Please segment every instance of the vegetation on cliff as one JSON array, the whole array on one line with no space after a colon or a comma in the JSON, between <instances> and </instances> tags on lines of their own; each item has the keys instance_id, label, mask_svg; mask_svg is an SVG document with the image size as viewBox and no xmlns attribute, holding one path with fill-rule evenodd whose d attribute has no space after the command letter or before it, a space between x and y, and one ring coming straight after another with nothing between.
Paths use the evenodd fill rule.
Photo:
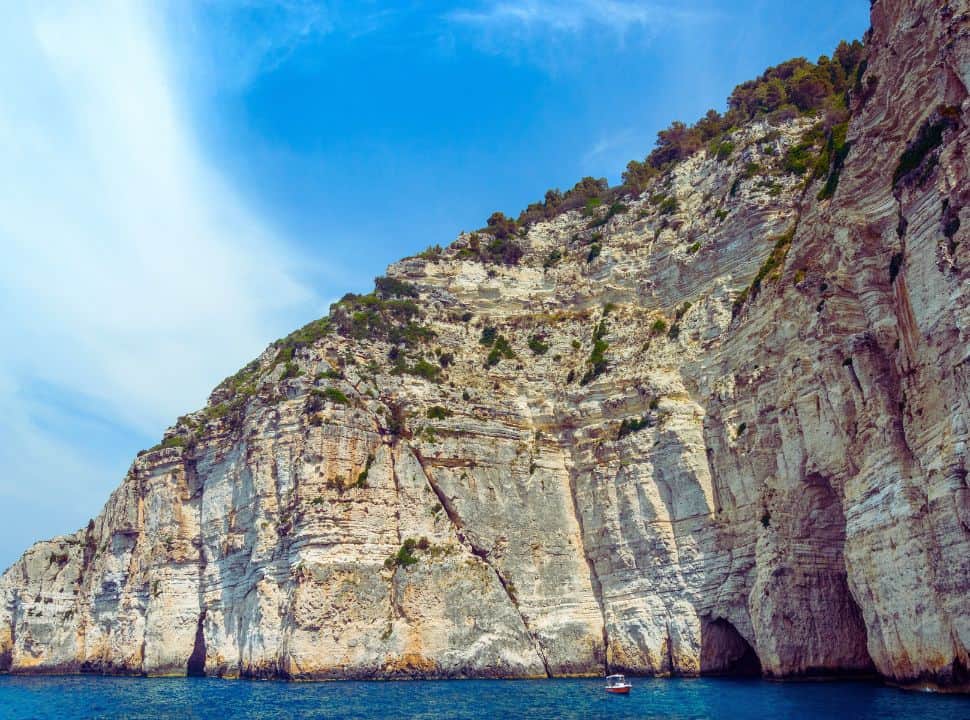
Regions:
<instances>
[{"instance_id":1,"label":"vegetation on cliff","mask_svg":"<svg viewBox=\"0 0 970 720\"><path fill-rule=\"evenodd\" d=\"M830 197L837 186L839 171L848 151L845 141L850 93L863 94L861 79L866 67L866 48L857 41L839 43L831 58L823 55L814 63L804 58L795 58L768 69L758 78L738 85L728 98L728 109L724 114L712 109L692 125L677 121L658 133L656 146L644 160L629 161L620 186L611 187L605 178L585 177L564 193L557 188L548 190L542 201L529 204L514 220L499 212L494 212L481 232L491 234L495 240L483 246L477 233L459 253L459 257L478 257L484 261L500 261L514 265L522 255L514 240L515 232L537 222L551 219L570 210L583 209L589 213L604 205L610 208L598 225L626 209L618 200L625 195L638 195L648 187L652 180L674 165L703 150L720 160L726 160L736 149L727 136L733 131L755 120L763 120L775 125L798 117L819 116L822 122L793 156L786 159L786 165L793 173L802 174L812 167L812 178L828 177L821 197ZM660 208L664 213L677 212L674 198L663 198L669 203ZM822 153L810 153L820 139L822 143Z\"/></svg>"}]
</instances>

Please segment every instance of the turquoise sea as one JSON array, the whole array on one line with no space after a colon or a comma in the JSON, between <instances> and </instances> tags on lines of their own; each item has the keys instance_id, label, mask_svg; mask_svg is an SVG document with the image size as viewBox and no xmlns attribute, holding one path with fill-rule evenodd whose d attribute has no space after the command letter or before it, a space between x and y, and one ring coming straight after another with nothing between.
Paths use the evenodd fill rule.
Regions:
<instances>
[{"instance_id":1,"label":"turquoise sea","mask_svg":"<svg viewBox=\"0 0 970 720\"><path fill-rule=\"evenodd\" d=\"M56 677L0 676L0 720L99 718L168 719L361 718L366 720L472 718L582 719L661 718L672 720L723 718L733 720L807 719L814 718L970 720L970 697L904 691L869 682L773 682L758 680L712 679L633 679L634 689L628 697L604 694L601 680L348 682L296 683L261 681L231 681L201 678L167 679L115 678L84 676Z\"/></svg>"}]
</instances>

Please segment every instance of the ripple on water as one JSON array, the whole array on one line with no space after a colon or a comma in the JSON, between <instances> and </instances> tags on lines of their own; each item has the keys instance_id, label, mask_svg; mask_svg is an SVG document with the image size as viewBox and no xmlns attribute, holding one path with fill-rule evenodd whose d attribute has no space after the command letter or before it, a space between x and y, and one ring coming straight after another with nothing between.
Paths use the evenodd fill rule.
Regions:
<instances>
[{"instance_id":1,"label":"ripple on water","mask_svg":"<svg viewBox=\"0 0 970 720\"><path fill-rule=\"evenodd\" d=\"M0 676L0 720L125 718L130 720L309 718L358 718L362 720L510 718L585 720L635 718L639 719L694 720L717 718L771 720L800 720L847 717L855 720L909 718L925 720L970 720L970 697L906 692L869 682L779 683L758 680L700 679L636 679L630 696L611 696L602 691L602 680L353 682L299 683L232 681L201 678L161 679L91 677L40 677Z\"/></svg>"}]
</instances>

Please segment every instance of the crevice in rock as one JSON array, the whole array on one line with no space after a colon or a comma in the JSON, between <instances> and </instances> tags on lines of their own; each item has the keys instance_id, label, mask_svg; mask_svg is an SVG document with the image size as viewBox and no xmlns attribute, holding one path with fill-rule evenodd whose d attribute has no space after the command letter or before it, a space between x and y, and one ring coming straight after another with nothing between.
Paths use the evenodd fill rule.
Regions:
<instances>
[{"instance_id":1,"label":"crevice in rock","mask_svg":"<svg viewBox=\"0 0 970 720\"><path fill-rule=\"evenodd\" d=\"M761 663L755 650L741 635L732 623L722 618L716 618L712 620L703 621L701 635L700 671L706 675L761 676Z\"/></svg>"},{"instance_id":2,"label":"crevice in rock","mask_svg":"<svg viewBox=\"0 0 970 720\"><path fill-rule=\"evenodd\" d=\"M547 677L553 678L548 662L537 635L530 626L519 605L512 587L496 565L489 559L487 550L478 546L470 540L464 531L464 527L456 510L445 493L433 479L430 473L426 469L424 459L416 448L412 448L414 456L420 465L429 487L433 491L455 530L457 538L472 554L480 559L494 572L510 603L515 609L529 638L531 639L536 652L543 665Z\"/></svg>"},{"instance_id":3,"label":"crevice in rock","mask_svg":"<svg viewBox=\"0 0 970 720\"><path fill-rule=\"evenodd\" d=\"M399 544L403 541L401 533L400 512L400 485L396 468L395 447L396 443L392 444L387 444L391 467L391 475L395 490L395 496L397 500L395 511L395 519L397 535L397 539Z\"/></svg>"},{"instance_id":4,"label":"crevice in rock","mask_svg":"<svg viewBox=\"0 0 970 720\"><path fill-rule=\"evenodd\" d=\"M609 674L610 669L608 656L609 640L602 584L598 576L594 563L586 551L585 542L585 531L576 491L575 477L571 471L569 474L568 484L572 503L573 514L579 529L580 549L588 569L594 598L599 608L602 620L603 662L604 674Z\"/></svg>"},{"instance_id":5,"label":"crevice in rock","mask_svg":"<svg viewBox=\"0 0 970 720\"><path fill-rule=\"evenodd\" d=\"M674 676L675 668L673 656L673 650L672 646L673 644L670 623L668 620L666 627L666 656L669 675Z\"/></svg>"},{"instance_id":6,"label":"crevice in rock","mask_svg":"<svg viewBox=\"0 0 970 720\"><path fill-rule=\"evenodd\" d=\"M395 511L395 526L399 545L403 542L400 521L400 486L396 467L395 450L394 443L388 446L391 465L391 474L395 489L395 496L397 500ZM405 614L397 599L397 587L396 582L397 570L393 570L389 582L389 597L390 611L388 621L391 633L395 619L406 619Z\"/></svg>"},{"instance_id":7,"label":"crevice in rock","mask_svg":"<svg viewBox=\"0 0 970 720\"><path fill-rule=\"evenodd\" d=\"M204 480L199 481L196 462L185 463L184 470L187 488L197 483L197 487L192 496L193 500L197 495L198 509L197 519L199 531L198 540L192 543L198 549L198 565L197 588L198 603L200 611L194 643L193 650L187 663L187 676L205 676L206 654L206 646L204 634L204 623L207 613L204 590L205 584L205 572L207 565L205 550L203 515L205 484Z\"/></svg>"},{"instance_id":8,"label":"crevice in rock","mask_svg":"<svg viewBox=\"0 0 970 720\"><path fill-rule=\"evenodd\" d=\"M204 633L204 623L206 615L206 610L202 610L198 618L193 650L187 661L186 675L190 677L205 677L206 644Z\"/></svg>"}]
</instances>

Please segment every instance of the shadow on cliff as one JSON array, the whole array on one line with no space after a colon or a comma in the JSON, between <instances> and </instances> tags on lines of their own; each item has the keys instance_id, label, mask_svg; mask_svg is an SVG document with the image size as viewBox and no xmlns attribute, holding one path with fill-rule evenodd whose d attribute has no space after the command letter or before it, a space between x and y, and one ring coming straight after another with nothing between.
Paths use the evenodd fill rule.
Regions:
<instances>
[{"instance_id":1,"label":"shadow on cliff","mask_svg":"<svg viewBox=\"0 0 970 720\"><path fill-rule=\"evenodd\" d=\"M721 618L704 623L702 630L700 661L701 673L705 675L740 676L760 676L762 669L760 659L752 646L747 642L730 622Z\"/></svg>"}]
</instances>

